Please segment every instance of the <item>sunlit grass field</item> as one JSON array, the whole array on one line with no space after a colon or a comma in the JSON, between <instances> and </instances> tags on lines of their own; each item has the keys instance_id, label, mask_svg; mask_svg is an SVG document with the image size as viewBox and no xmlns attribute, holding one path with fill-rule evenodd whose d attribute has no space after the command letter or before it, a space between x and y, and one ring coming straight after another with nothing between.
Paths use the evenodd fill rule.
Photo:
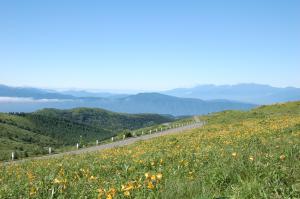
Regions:
<instances>
[{"instance_id":1,"label":"sunlit grass field","mask_svg":"<svg viewBox=\"0 0 300 199\"><path fill-rule=\"evenodd\" d=\"M63 158L44 160L29 161L22 163L0 166L0 198L173 198L300 198L300 102L294 102L261 107L248 112L228 111L201 117L207 123L204 127L179 134L165 136L147 141L140 142L126 147L107 150L90 154L67 156Z\"/></svg>"}]
</instances>

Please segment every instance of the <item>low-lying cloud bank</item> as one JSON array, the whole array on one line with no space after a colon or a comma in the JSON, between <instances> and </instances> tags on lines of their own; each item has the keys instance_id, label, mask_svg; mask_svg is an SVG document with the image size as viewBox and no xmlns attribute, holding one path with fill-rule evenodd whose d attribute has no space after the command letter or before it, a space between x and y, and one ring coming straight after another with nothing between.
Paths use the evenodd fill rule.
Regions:
<instances>
[{"instance_id":1,"label":"low-lying cloud bank","mask_svg":"<svg viewBox=\"0 0 300 199\"><path fill-rule=\"evenodd\" d=\"M69 99L36 99L28 97L29 98L25 97L0 97L0 103L41 103L58 102L64 102L73 101Z\"/></svg>"}]
</instances>

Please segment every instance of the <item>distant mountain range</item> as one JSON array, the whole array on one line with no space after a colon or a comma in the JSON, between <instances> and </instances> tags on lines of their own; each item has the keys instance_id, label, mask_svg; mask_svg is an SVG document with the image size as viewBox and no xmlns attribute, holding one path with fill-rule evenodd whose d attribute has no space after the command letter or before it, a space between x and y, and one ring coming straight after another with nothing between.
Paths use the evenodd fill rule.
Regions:
<instances>
[{"instance_id":1,"label":"distant mountain range","mask_svg":"<svg viewBox=\"0 0 300 199\"><path fill-rule=\"evenodd\" d=\"M219 86L213 85L202 85L191 88L179 88L163 92L161 93L165 94L178 97L191 98L196 98L204 100L222 99L257 104L269 104L281 102L294 101L300 100L300 89L292 87L281 88L273 87L268 85L254 84L239 84L235 85L223 85Z\"/></svg>"},{"instance_id":2,"label":"distant mountain range","mask_svg":"<svg viewBox=\"0 0 300 199\"><path fill-rule=\"evenodd\" d=\"M107 98L119 98L128 96L128 94L118 94L107 92L93 92L82 90L67 90L65 91L60 91L61 94L66 95L70 95L76 97L90 97Z\"/></svg>"},{"instance_id":3,"label":"distant mountain range","mask_svg":"<svg viewBox=\"0 0 300 199\"><path fill-rule=\"evenodd\" d=\"M109 110L113 110L119 112L137 113L140 112L145 113L149 113L170 114L175 116L186 115L195 115L204 114L226 110L246 110L254 107L254 105L245 103L235 102L224 100L214 100L206 101L198 99L182 98L175 97L161 94L157 93L139 93L141 94L127 96L127 97L110 100L104 99L101 106Z\"/></svg>"},{"instance_id":4,"label":"distant mountain range","mask_svg":"<svg viewBox=\"0 0 300 199\"><path fill-rule=\"evenodd\" d=\"M168 114L176 116L187 115L205 114L229 109L240 110L246 110L256 106L253 104L270 104L274 103L300 100L300 89L292 87L280 88L272 87L267 85L253 84L239 84L235 85L224 85L220 86L212 85L203 85L192 88L180 88L158 93L141 93L133 95L125 94L117 94L105 92L94 92L73 90L65 91L58 91L34 88L12 87L0 85L0 112L30 112L45 108L51 108L66 109L80 107L103 108L112 111L130 113L149 113Z\"/></svg>"},{"instance_id":5,"label":"distant mountain range","mask_svg":"<svg viewBox=\"0 0 300 199\"><path fill-rule=\"evenodd\" d=\"M12 87L4 85L0 85L0 96L7 97L20 97L24 98L43 99L71 99L75 97L73 96L60 93L53 91L49 91L45 89L32 88L26 87Z\"/></svg>"},{"instance_id":6,"label":"distant mountain range","mask_svg":"<svg viewBox=\"0 0 300 199\"><path fill-rule=\"evenodd\" d=\"M246 110L256 106L249 103L245 103L227 100L209 100L205 101L200 99L182 98L156 93L142 93L134 95L112 95L105 97L89 96L89 94L81 97L70 95L72 93L62 93L33 88L16 88L1 85L0 88L0 112L30 112L45 108L51 108L66 109L80 107L103 108L112 111L130 113L152 113L173 115L175 116L204 114L232 109L235 110Z\"/></svg>"}]
</instances>

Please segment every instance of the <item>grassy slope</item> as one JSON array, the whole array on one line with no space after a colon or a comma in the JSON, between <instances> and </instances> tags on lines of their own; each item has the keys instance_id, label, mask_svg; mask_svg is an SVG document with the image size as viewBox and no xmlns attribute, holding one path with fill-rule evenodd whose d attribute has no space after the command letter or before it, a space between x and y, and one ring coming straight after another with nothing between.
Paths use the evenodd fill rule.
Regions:
<instances>
[{"instance_id":1,"label":"grassy slope","mask_svg":"<svg viewBox=\"0 0 300 199\"><path fill-rule=\"evenodd\" d=\"M45 152L47 151L43 149L43 147L50 146L57 146L57 141L49 137L34 133L27 130L21 129L15 126L7 124L0 124L0 160L2 160L9 159L12 151L17 151L19 156L23 157L36 155L41 154L44 150Z\"/></svg>"},{"instance_id":2,"label":"grassy slope","mask_svg":"<svg viewBox=\"0 0 300 199\"><path fill-rule=\"evenodd\" d=\"M51 197L70 198L79 198L84 196L88 198L108 198L112 196L122 198L128 195L133 198L255 198L300 198L300 102L278 105L262 107L249 112L236 112L228 111L201 118L207 121L207 125L203 128L190 131L184 134L167 136L139 143L126 147L108 150L101 152L76 156L67 156L63 158L36 161L24 163L19 165L3 166L0 171L0 194L3 198L24 197L34 197L47 198Z\"/></svg>"},{"instance_id":3,"label":"grassy slope","mask_svg":"<svg viewBox=\"0 0 300 199\"><path fill-rule=\"evenodd\" d=\"M20 114L16 115L0 113L0 137L1 141L0 146L0 160L4 160L9 159L12 151L15 151L18 157L24 157L47 153L47 147L51 146L51 147L56 149L65 146L74 145L78 142L85 144L88 142L94 141L97 139L100 141L116 135L120 130L141 128L149 125L158 124L173 120L163 116L150 114L132 115L115 113L99 109L86 109L82 108L80 109L64 110L48 109L28 114Z\"/></svg>"},{"instance_id":4,"label":"grassy slope","mask_svg":"<svg viewBox=\"0 0 300 199\"><path fill-rule=\"evenodd\" d=\"M45 109L41 111L36 112L36 115L40 115L53 117L57 117L61 118L78 123L97 127L102 128L113 131L118 131L126 129L135 129L162 123L172 121L172 119L168 117L156 114L130 114L118 113L107 111L102 109L94 108L78 108L74 109L66 110L48 109Z\"/></svg>"}]
</instances>

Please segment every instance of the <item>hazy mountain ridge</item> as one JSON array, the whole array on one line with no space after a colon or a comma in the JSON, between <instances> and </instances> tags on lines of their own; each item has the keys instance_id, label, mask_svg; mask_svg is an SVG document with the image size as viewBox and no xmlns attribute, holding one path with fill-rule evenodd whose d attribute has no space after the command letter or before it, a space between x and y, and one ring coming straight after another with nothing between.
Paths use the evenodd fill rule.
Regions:
<instances>
[{"instance_id":1,"label":"hazy mountain ridge","mask_svg":"<svg viewBox=\"0 0 300 199\"><path fill-rule=\"evenodd\" d=\"M232 109L237 110L246 110L253 107L255 105L236 102L213 102L196 99L182 98L174 97L157 93L141 93L136 95L132 95L125 98L115 100L114 103L107 104L107 108L112 109L116 111L129 112L133 113L138 111L150 113L171 114L176 116L183 115L196 115L219 111Z\"/></svg>"},{"instance_id":2,"label":"hazy mountain ridge","mask_svg":"<svg viewBox=\"0 0 300 199\"><path fill-rule=\"evenodd\" d=\"M128 94L119 94L108 92L94 92L82 90L68 90L64 91L60 91L61 94L66 95L70 95L75 97L84 98L119 98L128 96Z\"/></svg>"},{"instance_id":3,"label":"hazy mountain ridge","mask_svg":"<svg viewBox=\"0 0 300 199\"><path fill-rule=\"evenodd\" d=\"M98 97L94 96L86 97L79 97L63 94L41 89L2 86L0 89L0 96L2 96L2 100L0 100L0 111L5 112L30 112L45 108L70 109L79 107L102 108L113 111L128 113L153 113L173 115L177 116L184 115L195 115L231 109L238 110L245 110L254 107L253 104L237 102L233 102L226 100L216 100L206 101L199 99L185 98L181 98L165 95L158 93L142 93L134 95L110 95L110 97ZM88 96L92 94L88 92L79 93L80 96L84 95Z\"/></svg>"},{"instance_id":4,"label":"hazy mountain ridge","mask_svg":"<svg viewBox=\"0 0 300 199\"><path fill-rule=\"evenodd\" d=\"M162 92L163 93L169 95L180 97L184 97L195 98L206 100L220 99L224 99L232 101L237 101L249 103L260 104L269 104L281 102L294 101L300 100L300 88L290 87L281 88L273 87L268 85L254 84L239 84L235 85L223 85L219 86L213 85L201 85L191 88L179 88Z\"/></svg>"},{"instance_id":5,"label":"hazy mountain ridge","mask_svg":"<svg viewBox=\"0 0 300 199\"><path fill-rule=\"evenodd\" d=\"M21 92L17 92L18 94L13 93L12 96L1 96L6 97L22 97L18 100L9 98L5 100L0 100L0 111L5 112L30 112L45 108L70 109L79 107L102 108L116 112L133 113L152 113L172 115L176 116L187 115L196 115L232 109L235 110L246 110L256 106L248 103L234 102L223 100L217 100L205 101L200 99L184 98L180 98L157 93L141 93L134 95L101 98L97 97L73 97L67 98L68 95L64 95L53 93L48 93L43 90L39 91L37 88L34 93L31 89L27 94L28 89L26 88ZM29 100L26 97L30 96L33 93L33 99ZM41 96L46 97L45 101L40 99ZM57 99L52 99L56 96L60 97ZM20 87L15 90L19 91Z\"/></svg>"},{"instance_id":6,"label":"hazy mountain ridge","mask_svg":"<svg viewBox=\"0 0 300 199\"><path fill-rule=\"evenodd\" d=\"M0 84L0 96L11 97L20 97L27 98L25 97L36 99L72 99L75 97L71 95L69 95L61 94L57 92L49 92L48 90L44 89L33 88L27 87L12 87Z\"/></svg>"}]
</instances>

